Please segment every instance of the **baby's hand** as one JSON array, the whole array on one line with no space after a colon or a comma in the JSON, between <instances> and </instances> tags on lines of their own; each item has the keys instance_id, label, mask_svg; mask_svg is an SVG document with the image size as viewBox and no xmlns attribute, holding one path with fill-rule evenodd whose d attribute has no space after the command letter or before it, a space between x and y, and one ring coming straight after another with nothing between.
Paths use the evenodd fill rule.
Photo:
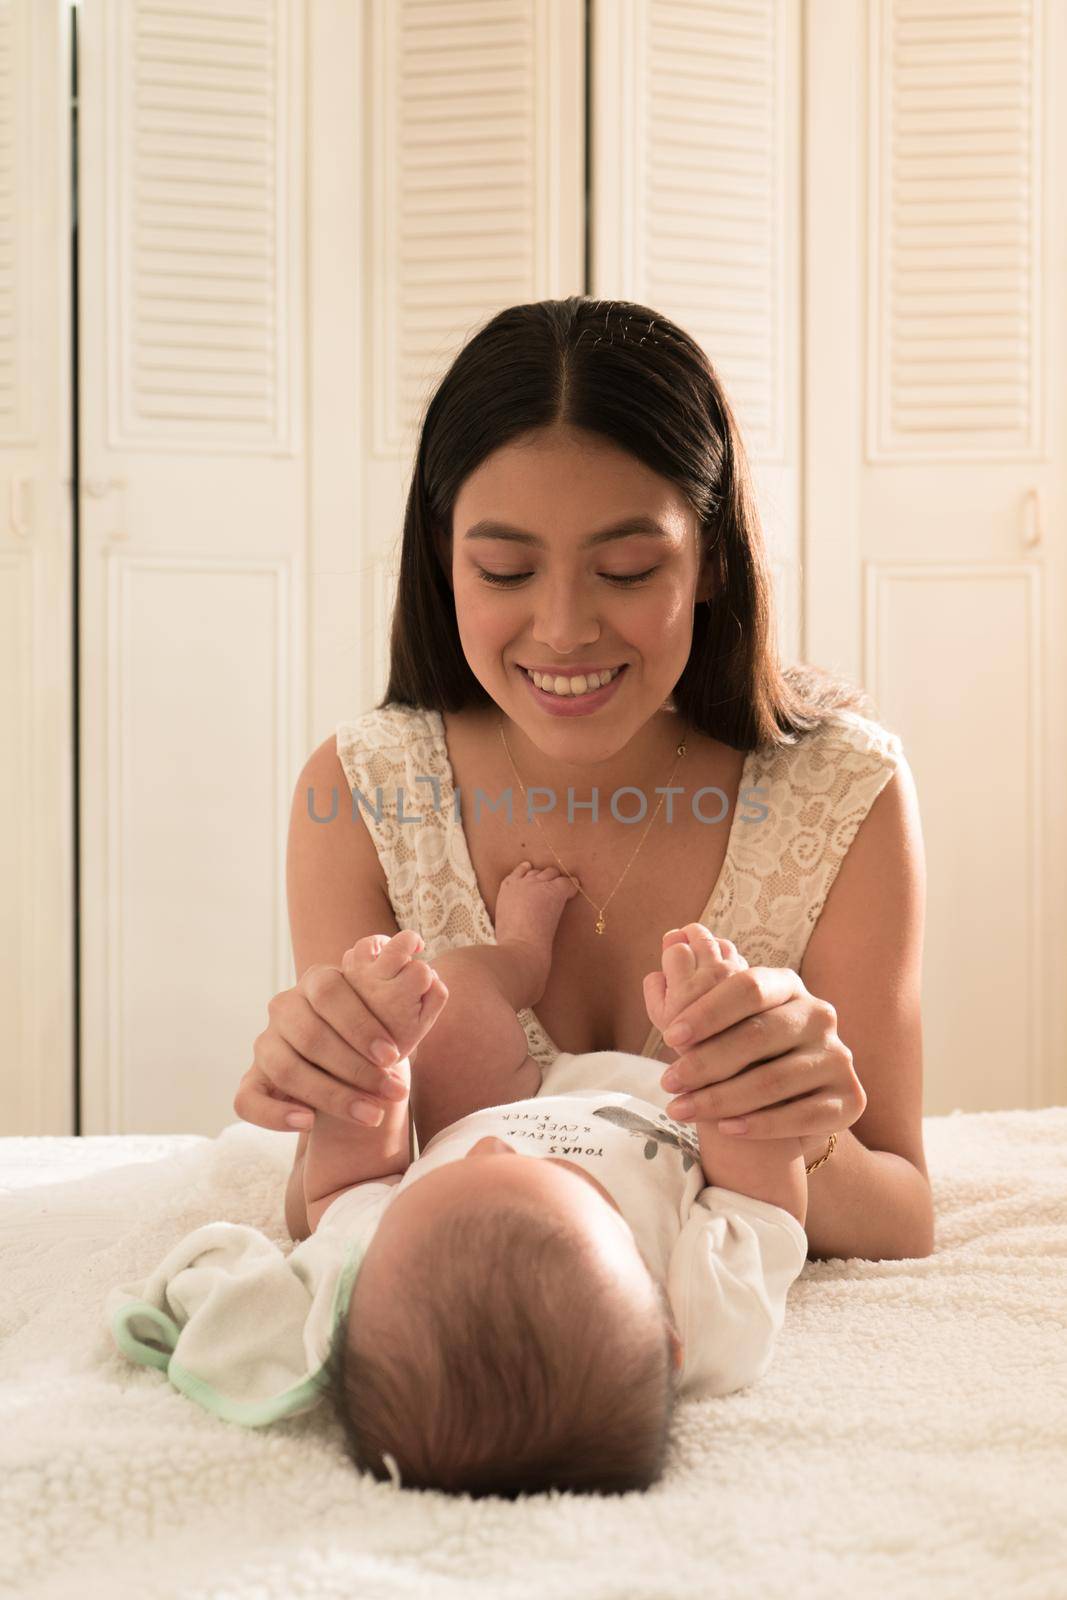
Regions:
<instances>
[{"instance_id":1,"label":"baby's hand","mask_svg":"<svg viewBox=\"0 0 1067 1600\"><path fill-rule=\"evenodd\" d=\"M342 956L341 970L349 985L379 1020L397 1046L401 1058L390 1067L396 1076L411 1076L403 1067L404 1061L413 1062L417 1044L433 1024L448 999L448 989L429 964L415 957L424 947L421 937L413 930L405 930L391 937L384 934L371 935L359 941Z\"/></svg>"},{"instance_id":2,"label":"baby's hand","mask_svg":"<svg viewBox=\"0 0 1067 1600\"><path fill-rule=\"evenodd\" d=\"M703 924L693 923L665 933L660 971L647 974L642 983L648 1017L662 1035L682 1011L695 1000L715 987L728 976L749 966L731 941L717 938Z\"/></svg>"}]
</instances>

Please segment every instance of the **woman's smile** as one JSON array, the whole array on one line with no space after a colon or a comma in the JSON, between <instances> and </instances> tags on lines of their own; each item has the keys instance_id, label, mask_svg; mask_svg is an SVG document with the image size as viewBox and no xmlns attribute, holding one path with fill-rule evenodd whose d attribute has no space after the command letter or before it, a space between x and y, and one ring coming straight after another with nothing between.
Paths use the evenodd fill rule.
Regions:
<instances>
[{"instance_id":1,"label":"woman's smile","mask_svg":"<svg viewBox=\"0 0 1067 1600\"><path fill-rule=\"evenodd\" d=\"M558 716L583 716L596 711L615 696L628 668L624 665L616 669L612 679L596 688L580 690L587 682L585 675L575 675L573 682L569 675L558 674L550 681L566 692L540 687L535 683L528 670L520 666L518 670L532 697L548 714Z\"/></svg>"}]
</instances>

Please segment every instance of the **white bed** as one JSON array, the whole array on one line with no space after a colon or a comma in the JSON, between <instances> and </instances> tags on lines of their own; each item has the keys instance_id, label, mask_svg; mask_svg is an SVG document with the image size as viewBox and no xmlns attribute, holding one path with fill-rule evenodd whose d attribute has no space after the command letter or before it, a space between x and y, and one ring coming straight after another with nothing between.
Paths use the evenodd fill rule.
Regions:
<instances>
[{"instance_id":1,"label":"white bed","mask_svg":"<svg viewBox=\"0 0 1067 1600\"><path fill-rule=\"evenodd\" d=\"M265 1600L426 1597L430 1600L631 1600L715 1594L717 1600L942 1597L1065 1600L1067 1571L1067 1107L926 1119L925 1136L937 1216L937 1250L929 1260L809 1263L793 1289L774 1367L756 1387L722 1399L679 1406L666 1479L650 1492L611 1499L552 1494L513 1503L407 1492L355 1474L326 1407L260 1431L217 1421L152 1370L132 1366L114 1347L102 1316L108 1288L147 1275L176 1237L216 1218L253 1224L288 1250L281 1200L295 1139L235 1122L218 1137L0 1138L0 1593L24 1600L75 1597Z\"/></svg>"}]
</instances>

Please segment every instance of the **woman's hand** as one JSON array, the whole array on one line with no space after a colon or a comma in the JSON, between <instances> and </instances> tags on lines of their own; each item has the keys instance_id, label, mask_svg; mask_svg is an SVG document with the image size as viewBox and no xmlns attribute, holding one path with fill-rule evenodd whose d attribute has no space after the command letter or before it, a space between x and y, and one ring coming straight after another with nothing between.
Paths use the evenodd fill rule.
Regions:
<instances>
[{"instance_id":1,"label":"woman's hand","mask_svg":"<svg viewBox=\"0 0 1067 1600\"><path fill-rule=\"evenodd\" d=\"M241 1079L233 1104L236 1114L246 1121L278 1132L312 1125L315 1110L340 1118L352 1118L356 1104L370 1105L376 1112L408 1095L407 1085L374 1058L375 1047L382 1041L394 1063L402 1057L391 1035L350 985L340 966L311 965L294 987L277 993L268 1003L268 1026L254 1041L254 1061Z\"/></svg>"},{"instance_id":2,"label":"woman's hand","mask_svg":"<svg viewBox=\"0 0 1067 1600\"><path fill-rule=\"evenodd\" d=\"M790 968L748 967L720 979L714 988L681 1010L664 1031L665 1042L684 1052L664 1073L660 1083L667 1092L684 1091L665 1108L678 1121L717 1121L720 1131L758 1139L802 1138L806 1153L856 1122L866 1109L867 1096L855 1072L851 1053L837 1034L837 1016L832 1005L810 994L797 973ZM675 930L664 939L670 943L686 937L685 930ZM684 1027L691 1031L685 1039L675 1031ZM730 1126L735 1119L744 1119L745 1127Z\"/></svg>"}]
</instances>

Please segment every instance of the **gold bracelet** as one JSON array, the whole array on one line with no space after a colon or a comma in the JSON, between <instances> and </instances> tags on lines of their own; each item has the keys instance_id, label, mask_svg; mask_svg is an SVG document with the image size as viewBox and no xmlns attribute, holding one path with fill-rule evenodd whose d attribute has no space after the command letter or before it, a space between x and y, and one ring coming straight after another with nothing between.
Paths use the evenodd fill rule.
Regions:
<instances>
[{"instance_id":1,"label":"gold bracelet","mask_svg":"<svg viewBox=\"0 0 1067 1600\"><path fill-rule=\"evenodd\" d=\"M828 1148L825 1153L817 1160L810 1165L805 1167L806 1174L809 1174L825 1163L831 1156L835 1148L837 1140L836 1133L830 1132Z\"/></svg>"}]
</instances>

